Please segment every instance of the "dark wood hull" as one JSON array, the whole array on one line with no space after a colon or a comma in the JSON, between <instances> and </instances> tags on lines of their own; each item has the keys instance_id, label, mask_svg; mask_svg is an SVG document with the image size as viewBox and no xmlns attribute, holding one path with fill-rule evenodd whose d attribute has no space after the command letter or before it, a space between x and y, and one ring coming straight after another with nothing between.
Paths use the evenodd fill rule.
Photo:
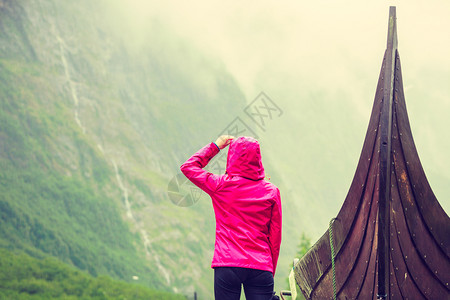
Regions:
<instances>
[{"instance_id":1,"label":"dark wood hull","mask_svg":"<svg viewBox=\"0 0 450 300\"><path fill-rule=\"evenodd\" d=\"M369 124L359 162L348 194L332 226L334 236L336 284L337 299L376 299L382 284L386 281L385 291L388 299L450 299L450 219L438 202L428 182L415 147L406 109L399 55L396 46L390 49L388 35L388 45L382 65ZM328 230L308 252L295 267L296 281L307 299L333 299L330 239ZM386 219L380 218L381 205L386 205ZM378 258L386 255L386 271L378 265L384 262ZM383 149L388 146L388 156L383 156ZM383 136L388 131L388 143L384 141ZM383 204L383 195L387 195L387 202ZM386 91L386 87L392 88L390 93ZM392 84L386 83L385 80L392 80ZM388 114L385 105L390 105ZM396 28L394 28L395 41L396 45ZM382 129L389 124L389 130ZM392 99L385 98L390 94ZM384 243L378 242L384 238Z\"/></svg>"}]
</instances>

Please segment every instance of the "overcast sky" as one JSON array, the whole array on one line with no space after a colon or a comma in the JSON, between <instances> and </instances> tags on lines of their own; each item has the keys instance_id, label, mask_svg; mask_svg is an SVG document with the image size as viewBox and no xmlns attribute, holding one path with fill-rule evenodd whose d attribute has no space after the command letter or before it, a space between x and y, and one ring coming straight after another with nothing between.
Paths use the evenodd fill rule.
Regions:
<instances>
[{"instance_id":1,"label":"overcast sky","mask_svg":"<svg viewBox=\"0 0 450 300\"><path fill-rule=\"evenodd\" d=\"M133 19L139 27L154 16L171 27L182 36L190 40L205 52L216 56L225 63L227 67L239 81L244 91L252 95L259 91L258 74L267 68L287 72L293 77L310 69L319 67L321 72L313 72L312 76L318 76L316 80L326 82L335 79L333 71L337 69L342 56L354 57L359 63L378 66L380 62L380 54L385 50L388 14L390 4L397 7L399 46L403 60L407 59L409 68L413 70L424 64L448 70L450 66L449 50L450 46L450 1L376 1L376 3L363 3L359 1L304 1L300 0L228 2L222 1L163 1L131 0L126 2Z\"/></svg>"},{"instance_id":2,"label":"overcast sky","mask_svg":"<svg viewBox=\"0 0 450 300\"><path fill-rule=\"evenodd\" d=\"M129 16L136 31L146 27L149 21L157 19L208 56L220 63L234 76L249 102L261 91L292 102L305 86L330 90L341 90L350 95L349 99L353 104L363 127L367 126L383 55L386 45L389 5L397 6L398 49L400 53L407 106L414 137L422 163L435 194L446 211L450 211L450 149L450 30L450 1L326 1L322 0L312 1L293 0L281 1L164 1L128 0L123 9Z\"/></svg>"}]
</instances>

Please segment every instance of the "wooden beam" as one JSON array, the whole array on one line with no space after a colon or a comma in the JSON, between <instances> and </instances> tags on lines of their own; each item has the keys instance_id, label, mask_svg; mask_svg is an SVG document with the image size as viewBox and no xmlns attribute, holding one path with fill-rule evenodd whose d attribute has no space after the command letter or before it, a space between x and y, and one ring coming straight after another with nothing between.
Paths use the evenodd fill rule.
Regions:
<instances>
[{"instance_id":1,"label":"wooden beam","mask_svg":"<svg viewBox=\"0 0 450 300\"><path fill-rule=\"evenodd\" d=\"M391 175L391 165L392 113L392 108L394 91L395 69L395 60L397 48L396 11L396 7L391 6L389 16L387 44L383 73L384 78L383 95L383 100L380 119L380 170L379 191L378 250L378 288L377 299L386 299L389 292L389 268L390 262L389 239L389 232L390 224L389 220L391 183L390 181Z\"/></svg>"}]
</instances>

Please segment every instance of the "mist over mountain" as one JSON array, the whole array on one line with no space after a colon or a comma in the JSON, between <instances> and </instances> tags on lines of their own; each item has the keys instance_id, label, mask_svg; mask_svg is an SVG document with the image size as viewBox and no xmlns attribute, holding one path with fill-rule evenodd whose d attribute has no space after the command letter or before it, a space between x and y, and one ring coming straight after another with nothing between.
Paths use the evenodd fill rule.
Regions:
<instances>
[{"instance_id":1,"label":"mist over mountain","mask_svg":"<svg viewBox=\"0 0 450 300\"><path fill-rule=\"evenodd\" d=\"M182 293L190 293L196 290L204 294L211 290L204 279L204 270L209 268L209 256L214 240L214 220L208 203L200 204L190 210L174 205L167 196L168 183L188 153L217 135L216 123L218 113L232 117L245 103L244 97L231 76L217 63L208 59L156 22L148 27L146 42L138 46L129 44L125 33L113 30L120 19L109 20L107 2L62 3L55 1L1 1L1 30L1 100L2 227L0 239L2 247L22 250L34 256L51 255L94 275L106 274L130 282L135 275L144 285ZM193 124L195 131L185 125Z\"/></svg>"},{"instance_id":2,"label":"mist over mountain","mask_svg":"<svg viewBox=\"0 0 450 300\"><path fill-rule=\"evenodd\" d=\"M209 198L188 185L182 191L178 168L194 152L224 132L254 135L259 138L266 173L281 190L284 222L282 248L276 279L276 290L285 289L285 281L302 233L314 240L324 232L330 218L336 215L351 183L364 138L384 47L382 39L379 52L367 58L346 56L345 60L332 60L337 57L325 56L326 63L321 65L311 49L299 47L282 53L283 43L263 43L262 19L250 19L244 28L228 23L230 32L241 38L242 44L232 47L218 38L217 49L210 42L210 37L220 33L213 15L197 13L206 33L196 40L188 34L197 23L184 23L183 6L167 10L175 21L170 23L155 7L154 14L145 14L152 9L137 0L126 5L121 1L60 1L50 0L20 1L0 0L0 247L13 252L20 251L40 260L50 257L95 276L105 276L158 289L188 295L198 292L201 299L211 299L213 284L210 266L214 244L214 217ZM447 119L429 116L436 113L419 99L427 98L426 86L437 86L433 74L428 81L417 83L405 101L412 101L411 126L419 138L418 150L426 153L424 165L432 187L438 186L438 200L448 210L448 159L437 149L433 155L432 147L448 148L450 138L441 140L428 132L435 127L448 127ZM256 64L263 54L255 51L245 52L245 58L233 59L233 48L247 48L250 44L277 50L277 54L262 67ZM441 104L443 114L449 109L448 93L434 94L435 103ZM289 45L289 40L271 19L268 33L277 34ZM313 66L324 72L324 77L337 82L330 86L318 81ZM417 68L408 76L408 66L403 64L405 81L416 78ZM223 165L224 152L208 167ZM242 21L243 15L224 9L224 13ZM297 61L289 60L295 49L302 49ZM370 69L366 63L371 58L377 67ZM346 90L344 77L355 86ZM257 34L243 38L251 27ZM448 73L441 71L440 78L448 78ZM303 41L309 36L302 27ZM432 73L432 65L421 71ZM302 75L290 73L302 69ZM235 71L240 64L243 72Z\"/></svg>"}]
</instances>

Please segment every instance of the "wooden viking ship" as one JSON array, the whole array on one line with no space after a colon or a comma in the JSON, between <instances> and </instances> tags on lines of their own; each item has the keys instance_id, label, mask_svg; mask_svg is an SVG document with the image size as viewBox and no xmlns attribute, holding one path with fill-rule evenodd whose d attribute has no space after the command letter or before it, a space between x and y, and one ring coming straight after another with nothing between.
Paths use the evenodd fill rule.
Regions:
<instances>
[{"instance_id":1,"label":"wooden viking ship","mask_svg":"<svg viewBox=\"0 0 450 300\"><path fill-rule=\"evenodd\" d=\"M390 7L387 46L383 60L372 111L362 151L351 186L340 211L328 230L294 267L295 278L306 299L399 299L450 299L450 219L438 202L428 182L420 161L413 139L406 108L399 54L397 48L396 11L395 7Z\"/></svg>"}]
</instances>

